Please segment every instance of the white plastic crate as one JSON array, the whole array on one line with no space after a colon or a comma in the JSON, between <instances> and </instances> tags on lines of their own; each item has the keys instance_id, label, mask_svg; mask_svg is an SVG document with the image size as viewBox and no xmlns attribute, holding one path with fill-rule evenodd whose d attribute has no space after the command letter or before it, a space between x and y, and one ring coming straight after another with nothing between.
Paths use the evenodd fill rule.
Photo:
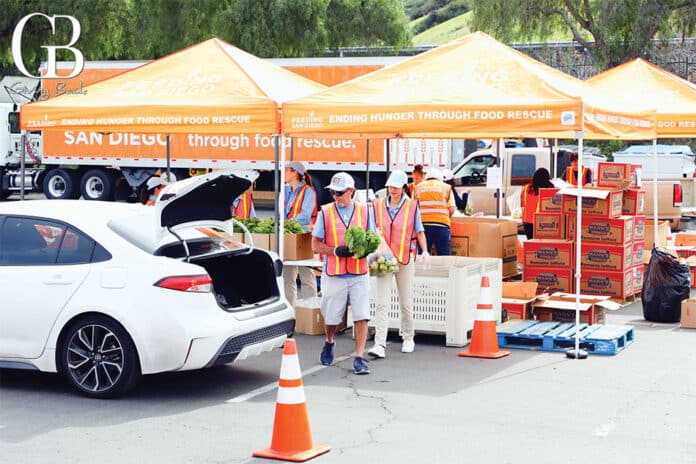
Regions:
<instances>
[{"instance_id":1,"label":"white plastic crate","mask_svg":"<svg viewBox=\"0 0 696 464\"><path fill-rule=\"evenodd\" d=\"M413 291L414 299L414 327L416 332L442 334L446 335L446 345L460 347L469 343L474 321L474 315L480 292L481 277L485 275L489 277L496 321L501 322L502 260L497 258L476 258L453 256L447 257L431 257L427 267L416 266ZM391 303L388 313L388 329L400 329L400 308L395 282L392 277ZM372 319L375 315L375 280L380 277L371 277L370 313ZM373 327L373 319L368 324Z\"/></svg>"}]
</instances>

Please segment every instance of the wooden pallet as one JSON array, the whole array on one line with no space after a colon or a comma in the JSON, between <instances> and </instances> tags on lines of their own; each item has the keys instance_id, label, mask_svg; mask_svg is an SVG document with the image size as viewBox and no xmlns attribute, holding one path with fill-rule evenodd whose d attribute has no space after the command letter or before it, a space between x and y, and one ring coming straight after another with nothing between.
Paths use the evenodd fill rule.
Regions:
<instances>
[{"instance_id":1,"label":"wooden pallet","mask_svg":"<svg viewBox=\"0 0 696 464\"><path fill-rule=\"evenodd\" d=\"M634 328L630 326L593 324L593 325L553 322L541 322L529 320L523 321L508 321L497 328L498 343L501 348L513 348L559 352L575 346L576 332L579 339L579 347L591 354L615 355L633 342L635 338Z\"/></svg>"}]
</instances>

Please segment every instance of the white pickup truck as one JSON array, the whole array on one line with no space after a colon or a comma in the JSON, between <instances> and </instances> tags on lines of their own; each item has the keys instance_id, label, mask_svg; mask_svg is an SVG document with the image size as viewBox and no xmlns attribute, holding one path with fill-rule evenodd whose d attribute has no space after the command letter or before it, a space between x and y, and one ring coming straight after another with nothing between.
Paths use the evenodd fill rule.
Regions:
<instances>
[{"instance_id":1,"label":"white pickup truck","mask_svg":"<svg viewBox=\"0 0 696 464\"><path fill-rule=\"evenodd\" d=\"M561 177L569 163L570 153L578 148L573 146L560 146L557 155L553 156L553 147L506 147L504 159L502 163L502 172L503 198L508 199L521 190L523 186L531 181L536 170L541 167L548 169L552 177ZM474 212L482 212L487 215L497 215L497 189L487 187L488 173L488 168L499 165L495 151L491 149L483 149L468 155L454 170L455 187L458 192L469 190L469 203L472 207ZM588 166L596 172L597 163L607 159L594 147L585 147L583 154L583 165ZM507 216L512 214L506 200L501 216Z\"/></svg>"}]
</instances>

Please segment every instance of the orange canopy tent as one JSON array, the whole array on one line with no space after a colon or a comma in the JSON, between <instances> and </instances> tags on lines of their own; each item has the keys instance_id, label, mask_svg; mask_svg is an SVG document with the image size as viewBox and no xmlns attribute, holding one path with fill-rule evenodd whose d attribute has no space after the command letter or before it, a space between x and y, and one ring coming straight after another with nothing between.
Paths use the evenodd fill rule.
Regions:
<instances>
[{"instance_id":1,"label":"orange canopy tent","mask_svg":"<svg viewBox=\"0 0 696 464\"><path fill-rule=\"evenodd\" d=\"M317 134L339 136L349 134L373 138L412 137L430 138L536 136L553 136L561 138L575 138L582 127L582 101L547 79L532 59L496 41L484 33L477 32L394 65L376 71L301 99L286 102L283 106L283 131L286 135Z\"/></svg>"},{"instance_id":2,"label":"orange canopy tent","mask_svg":"<svg viewBox=\"0 0 696 464\"><path fill-rule=\"evenodd\" d=\"M67 94L23 106L20 116L21 128L32 130L84 130L104 132L189 133L249 133L280 134L278 108L283 101L302 97L321 90L324 86L262 60L218 39L211 39L132 70L86 87L83 94Z\"/></svg>"},{"instance_id":3,"label":"orange canopy tent","mask_svg":"<svg viewBox=\"0 0 696 464\"><path fill-rule=\"evenodd\" d=\"M544 75L546 79L570 94L580 96L583 101L583 138L604 140L609 139L634 140L649 140L654 138L656 134L656 114L654 102L647 102L642 99L636 99L617 90L600 85L590 85L585 81L580 80L558 70L537 61L533 61L533 65L537 66L540 73Z\"/></svg>"},{"instance_id":4,"label":"orange canopy tent","mask_svg":"<svg viewBox=\"0 0 696 464\"><path fill-rule=\"evenodd\" d=\"M591 78L586 81L587 86L591 88L601 88L608 92L620 93L626 98L643 101L655 108L657 121L656 135L653 141L654 172L658 173L657 138L667 138L696 137L696 86L685 80L643 59L635 59ZM653 179L654 234L657 236L658 223L657 174Z\"/></svg>"},{"instance_id":5,"label":"orange canopy tent","mask_svg":"<svg viewBox=\"0 0 696 464\"><path fill-rule=\"evenodd\" d=\"M595 89L602 88L606 93L620 94L635 101L641 101L656 109L657 128L656 129L656 138L669 138L696 137L696 85L677 76L643 59L636 59L606 71L585 81L588 87Z\"/></svg>"},{"instance_id":6,"label":"orange canopy tent","mask_svg":"<svg viewBox=\"0 0 696 464\"><path fill-rule=\"evenodd\" d=\"M584 138L601 139L653 139L655 132L655 112L643 102L628 100L599 88L588 88L584 82L537 61L499 42L482 32L477 32L410 59L298 100L289 101L283 105L283 131L288 135L311 134L336 135L349 134L370 137L429 137L433 138L529 136L533 137L576 138L582 129Z\"/></svg>"}]
</instances>

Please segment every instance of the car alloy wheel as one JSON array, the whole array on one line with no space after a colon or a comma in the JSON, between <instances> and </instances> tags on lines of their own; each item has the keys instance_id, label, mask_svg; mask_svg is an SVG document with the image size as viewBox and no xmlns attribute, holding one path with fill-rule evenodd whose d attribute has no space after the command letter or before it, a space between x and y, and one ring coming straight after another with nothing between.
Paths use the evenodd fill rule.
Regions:
<instances>
[{"instance_id":1,"label":"car alloy wheel","mask_svg":"<svg viewBox=\"0 0 696 464\"><path fill-rule=\"evenodd\" d=\"M87 396L98 398L110 398L123 395L135 385L141 376L140 366L136 349L129 335L117 321L102 315L90 315L72 323L64 332L58 353L60 369L75 389Z\"/></svg>"},{"instance_id":2,"label":"car alloy wheel","mask_svg":"<svg viewBox=\"0 0 696 464\"><path fill-rule=\"evenodd\" d=\"M68 343L67 364L70 374L76 383L83 389L93 392L102 392L111 389L118 381L123 372L124 362L122 345L117 336L110 330L100 325L91 324L82 327L73 334Z\"/></svg>"}]
</instances>

